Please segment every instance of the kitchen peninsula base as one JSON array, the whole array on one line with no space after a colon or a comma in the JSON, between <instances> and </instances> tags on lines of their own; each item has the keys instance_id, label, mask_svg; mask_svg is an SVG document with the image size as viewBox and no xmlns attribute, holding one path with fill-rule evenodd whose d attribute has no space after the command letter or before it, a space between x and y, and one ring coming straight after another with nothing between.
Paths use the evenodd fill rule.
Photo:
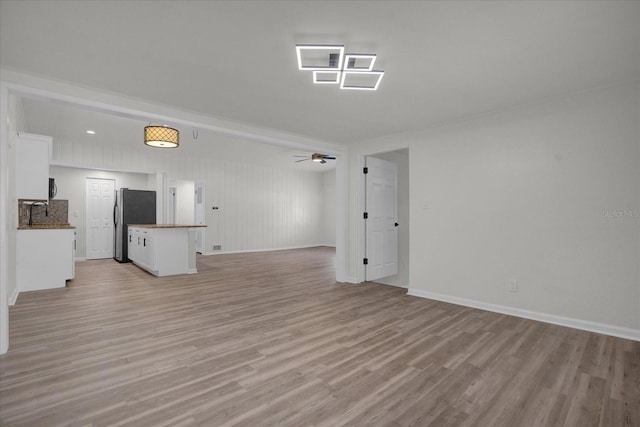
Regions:
<instances>
[{"instance_id":1,"label":"kitchen peninsula base","mask_svg":"<svg viewBox=\"0 0 640 427\"><path fill-rule=\"evenodd\" d=\"M18 292L22 292L47 289L64 288L67 280L73 279L75 272L74 260L75 254L75 243L74 228L68 225L57 224L26 226L18 229L16 239L16 282Z\"/></svg>"},{"instance_id":2,"label":"kitchen peninsula base","mask_svg":"<svg viewBox=\"0 0 640 427\"><path fill-rule=\"evenodd\" d=\"M196 227L206 227L206 225L179 225L157 224L128 225L128 257L133 263L156 276L165 276L183 274L192 274L197 273L196 262Z\"/></svg>"}]
</instances>

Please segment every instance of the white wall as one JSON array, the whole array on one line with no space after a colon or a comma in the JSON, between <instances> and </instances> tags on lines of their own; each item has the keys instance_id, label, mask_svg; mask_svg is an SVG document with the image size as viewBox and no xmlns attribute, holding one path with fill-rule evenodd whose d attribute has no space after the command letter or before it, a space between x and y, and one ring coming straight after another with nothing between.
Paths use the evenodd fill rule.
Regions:
<instances>
[{"instance_id":1,"label":"white wall","mask_svg":"<svg viewBox=\"0 0 640 427\"><path fill-rule=\"evenodd\" d=\"M149 190L156 190L148 187L148 179L146 174L114 172L51 165L50 168L50 177L55 178L58 191L55 199L69 200L69 223L75 227L76 234L76 257L81 259L86 257L86 178L90 178L111 179L115 180L115 186L116 190L122 187L134 189Z\"/></svg>"},{"instance_id":2,"label":"white wall","mask_svg":"<svg viewBox=\"0 0 640 427\"><path fill-rule=\"evenodd\" d=\"M322 193L323 211L323 215L322 240L324 245L335 247L336 243L336 174L335 170L333 170L322 173L322 183L323 189Z\"/></svg>"},{"instance_id":3,"label":"white wall","mask_svg":"<svg viewBox=\"0 0 640 427\"><path fill-rule=\"evenodd\" d=\"M397 173L398 221L399 225L398 230L398 273L392 276L376 280L375 282L408 288L409 287L410 263L410 198L409 149L398 150L374 155L374 157L397 164Z\"/></svg>"},{"instance_id":4,"label":"white wall","mask_svg":"<svg viewBox=\"0 0 640 427\"><path fill-rule=\"evenodd\" d=\"M421 295L443 296L567 318L630 330L640 337L640 90L637 84L605 88L478 118L428 131L398 135L358 145L356 151L410 146L411 242L411 288ZM357 270L357 232L350 226L350 273ZM511 280L518 280L519 292L513 293L506 289ZM356 174L351 174L350 191L354 194ZM350 221L354 223L358 212L350 209Z\"/></svg>"},{"instance_id":5,"label":"white wall","mask_svg":"<svg viewBox=\"0 0 640 427\"><path fill-rule=\"evenodd\" d=\"M249 151L253 145L264 145L242 141L229 141L229 151L223 137L212 143L201 136L198 142L200 148L191 154L175 150L162 150L146 147L139 141L124 151L121 146L108 146L84 142L54 140L54 161L66 164L81 164L91 168L102 168L116 170L133 170L151 173L162 171L168 180L204 181L206 190L207 253L212 253L214 245L222 246L222 252L261 250L319 245L323 244L322 227L323 216L321 195L323 191L323 179L320 173L284 169L265 164L255 164L229 159L234 156L239 160L238 145ZM220 209L213 210L214 205Z\"/></svg>"}]
</instances>

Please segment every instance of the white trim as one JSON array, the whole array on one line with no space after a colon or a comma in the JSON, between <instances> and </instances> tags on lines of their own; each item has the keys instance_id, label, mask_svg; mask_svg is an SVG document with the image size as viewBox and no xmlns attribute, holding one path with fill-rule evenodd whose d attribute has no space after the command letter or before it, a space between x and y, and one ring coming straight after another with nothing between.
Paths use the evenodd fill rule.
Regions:
<instances>
[{"instance_id":1,"label":"white trim","mask_svg":"<svg viewBox=\"0 0 640 427\"><path fill-rule=\"evenodd\" d=\"M336 256L335 254L336 264L336 281L341 282L346 280L348 268L347 238L348 234L348 216L347 202L348 186L348 158L346 154L336 153L336 167L335 176L336 182L335 186L336 230L335 240Z\"/></svg>"},{"instance_id":2,"label":"white trim","mask_svg":"<svg viewBox=\"0 0 640 427\"><path fill-rule=\"evenodd\" d=\"M16 286L13 291L12 295L9 298L8 304L11 306L15 305L15 304L20 293L20 292Z\"/></svg>"},{"instance_id":3,"label":"white trim","mask_svg":"<svg viewBox=\"0 0 640 427\"><path fill-rule=\"evenodd\" d=\"M395 283L386 283L380 280L385 278L380 278L382 279L379 279L371 281L373 283L395 287L409 290L409 286L407 285L403 285Z\"/></svg>"},{"instance_id":4,"label":"white trim","mask_svg":"<svg viewBox=\"0 0 640 427\"><path fill-rule=\"evenodd\" d=\"M366 255L366 236L365 221L362 216L365 209L366 186L365 175L363 169L366 165L366 154L362 154L358 156L357 185L357 194L356 192L358 210L356 214L358 219L357 226L358 239L357 242L357 251L358 255L357 262L357 274L356 283L364 282L366 279L366 268L363 261Z\"/></svg>"},{"instance_id":5,"label":"white trim","mask_svg":"<svg viewBox=\"0 0 640 427\"><path fill-rule=\"evenodd\" d=\"M347 276L345 279L344 283L359 284L363 282L358 281L357 277L351 276Z\"/></svg>"},{"instance_id":6,"label":"white trim","mask_svg":"<svg viewBox=\"0 0 640 427\"><path fill-rule=\"evenodd\" d=\"M617 337L631 340L640 341L640 330L622 327L596 322L544 313L505 306L431 292L413 288L409 288L407 294L413 296L425 298L474 308L538 321L563 326Z\"/></svg>"},{"instance_id":7,"label":"white trim","mask_svg":"<svg viewBox=\"0 0 640 427\"><path fill-rule=\"evenodd\" d=\"M83 262L87 260L86 257L75 257L74 260L76 262Z\"/></svg>"},{"instance_id":8,"label":"white trim","mask_svg":"<svg viewBox=\"0 0 640 427\"><path fill-rule=\"evenodd\" d=\"M243 250L227 251L212 251L201 254L205 256L214 255L231 254L244 253L267 252L275 251L279 251L299 249L313 248L325 246L327 245L314 244L316 245L310 245L296 246L277 248L252 249Z\"/></svg>"},{"instance_id":9,"label":"white trim","mask_svg":"<svg viewBox=\"0 0 640 427\"><path fill-rule=\"evenodd\" d=\"M8 272L8 261L9 241L8 236L9 228L8 219L9 193L9 164L8 159L9 133L9 128L7 124L8 117L9 97L9 92L6 84L0 81L0 354L7 353L9 346L9 312L7 294L9 277Z\"/></svg>"}]
</instances>

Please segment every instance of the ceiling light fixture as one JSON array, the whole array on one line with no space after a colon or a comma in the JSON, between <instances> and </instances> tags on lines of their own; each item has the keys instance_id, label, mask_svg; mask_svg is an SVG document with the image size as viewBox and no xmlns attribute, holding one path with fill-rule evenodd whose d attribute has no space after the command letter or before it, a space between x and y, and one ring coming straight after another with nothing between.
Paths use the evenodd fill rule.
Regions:
<instances>
[{"instance_id":1,"label":"ceiling light fixture","mask_svg":"<svg viewBox=\"0 0 640 427\"><path fill-rule=\"evenodd\" d=\"M96 133L95 131L91 130L87 130L86 133L90 135L95 135Z\"/></svg>"},{"instance_id":2,"label":"ceiling light fixture","mask_svg":"<svg viewBox=\"0 0 640 427\"><path fill-rule=\"evenodd\" d=\"M344 45L320 45L304 44L295 46L299 71L313 71L313 83L320 84L339 84L340 89L365 90L377 90L384 74L383 70L373 70L376 59L376 54L344 54Z\"/></svg>"},{"instance_id":3,"label":"ceiling light fixture","mask_svg":"<svg viewBox=\"0 0 640 427\"><path fill-rule=\"evenodd\" d=\"M175 148L179 146L179 130L162 125L158 126L149 125L144 128L144 144L150 146L160 148Z\"/></svg>"},{"instance_id":4,"label":"ceiling light fixture","mask_svg":"<svg viewBox=\"0 0 640 427\"><path fill-rule=\"evenodd\" d=\"M377 90L377 89L384 74L382 71L359 71L357 72L343 72L340 84L340 89L365 90Z\"/></svg>"},{"instance_id":5,"label":"ceiling light fixture","mask_svg":"<svg viewBox=\"0 0 640 427\"><path fill-rule=\"evenodd\" d=\"M298 63L298 69L302 71L306 70L311 71L315 70L328 71L341 71L344 57L344 46L340 45L296 45L296 51ZM337 63L334 62L337 57ZM324 61L329 58L328 62Z\"/></svg>"}]
</instances>

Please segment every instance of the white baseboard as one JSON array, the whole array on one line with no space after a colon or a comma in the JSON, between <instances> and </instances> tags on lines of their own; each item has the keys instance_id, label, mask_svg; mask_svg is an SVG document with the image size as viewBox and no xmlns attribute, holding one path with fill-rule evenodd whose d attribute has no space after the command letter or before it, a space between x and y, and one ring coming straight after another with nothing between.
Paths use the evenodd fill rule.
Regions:
<instances>
[{"instance_id":1,"label":"white baseboard","mask_svg":"<svg viewBox=\"0 0 640 427\"><path fill-rule=\"evenodd\" d=\"M381 281L377 281L375 280L372 282L384 285L396 287L405 289L409 290L409 286L407 285L403 285L395 283L389 283Z\"/></svg>"},{"instance_id":2,"label":"white baseboard","mask_svg":"<svg viewBox=\"0 0 640 427\"><path fill-rule=\"evenodd\" d=\"M15 305L16 302L20 292L19 291L16 285L10 297L8 302L9 306L11 306Z\"/></svg>"},{"instance_id":3,"label":"white baseboard","mask_svg":"<svg viewBox=\"0 0 640 427\"><path fill-rule=\"evenodd\" d=\"M312 248L325 246L327 245L305 245L303 246L297 246L278 248L253 249L246 250L226 251L212 251L201 254L205 256L214 255L230 254L247 253L265 252L278 251L300 249Z\"/></svg>"},{"instance_id":4,"label":"white baseboard","mask_svg":"<svg viewBox=\"0 0 640 427\"><path fill-rule=\"evenodd\" d=\"M346 276L345 279L345 283L357 284L362 283L358 281L357 277L350 276Z\"/></svg>"},{"instance_id":5,"label":"white baseboard","mask_svg":"<svg viewBox=\"0 0 640 427\"><path fill-rule=\"evenodd\" d=\"M76 257L75 256L74 261L78 262L82 262L86 261L86 257Z\"/></svg>"},{"instance_id":6,"label":"white baseboard","mask_svg":"<svg viewBox=\"0 0 640 427\"><path fill-rule=\"evenodd\" d=\"M640 330L566 317L494 304L431 292L413 288L409 288L407 294L415 296L455 304L484 310L548 323L618 337L638 341L640 341Z\"/></svg>"}]
</instances>

